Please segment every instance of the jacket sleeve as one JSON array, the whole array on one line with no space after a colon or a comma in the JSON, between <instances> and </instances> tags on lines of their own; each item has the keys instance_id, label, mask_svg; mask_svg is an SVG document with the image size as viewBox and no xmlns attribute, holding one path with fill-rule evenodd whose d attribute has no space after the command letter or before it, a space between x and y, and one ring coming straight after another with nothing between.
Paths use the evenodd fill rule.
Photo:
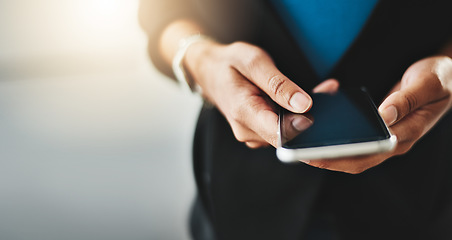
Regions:
<instances>
[{"instance_id":1,"label":"jacket sleeve","mask_svg":"<svg viewBox=\"0 0 452 240\"><path fill-rule=\"evenodd\" d=\"M148 51L151 61L158 70L168 76L174 79L174 75L169 65L165 63L159 51L159 38L166 26L175 20L185 18L196 19L195 7L191 0L140 0L139 12L138 15L140 24L148 36Z\"/></svg>"}]
</instances>

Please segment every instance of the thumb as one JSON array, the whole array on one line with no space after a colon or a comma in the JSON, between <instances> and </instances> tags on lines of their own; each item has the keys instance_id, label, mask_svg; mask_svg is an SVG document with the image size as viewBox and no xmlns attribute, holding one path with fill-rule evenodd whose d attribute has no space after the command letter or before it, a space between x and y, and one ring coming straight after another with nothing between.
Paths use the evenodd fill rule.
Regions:
<instances>
[{"instance_id":1,"label":"thumb","mask_svg":"<svg viewBox=\"0 0 452 240\"><path fill-rule=\"evenodd\" d=\"M412 112L422 107L423 106L441 99L445 96L445 92L442 87L441 83L437 79L434 81L421 80L417 81L412 81L404 86L399 90L394 92L387 97L379 107L379 111L384 121L390 126L399 121Z\"/></svg>"},{"instance_id":2,"label":"thumb","mask_svg":"<svg viewBox=\"0 0 452 240\"><path fill-rule=\"evenodd\" d=\"M233 65L236 70L260 89L274 101L278 104L286 109L295 113L303 113L309 110L312 106L312 98L301 88L287 77L280 72L269 55L264 50L252 45L240 43L235 45L233 57Z\"/></svg>"}]
</instances>

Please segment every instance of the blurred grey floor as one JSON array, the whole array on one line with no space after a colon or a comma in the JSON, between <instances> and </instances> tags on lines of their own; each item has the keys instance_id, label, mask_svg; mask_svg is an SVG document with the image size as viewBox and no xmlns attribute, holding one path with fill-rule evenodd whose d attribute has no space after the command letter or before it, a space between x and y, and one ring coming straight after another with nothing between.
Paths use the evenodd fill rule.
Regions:
<instances>
[{"instance_id":1,"label":"blurred grey floor","mask_svg":"<svg viewBox=\"0 0 452 240\"><path fill-rule=\"evenodd\" d=\"M137 17L138 0L20 0L14 1L0 0L0 240L99 240L188 239L187 226L188 210L195 192L190 159L192 135L200 103L198 98L183 93L168 79L153 71L146 55L146 37L139 27Z\"/></svg>"}]
</instances>

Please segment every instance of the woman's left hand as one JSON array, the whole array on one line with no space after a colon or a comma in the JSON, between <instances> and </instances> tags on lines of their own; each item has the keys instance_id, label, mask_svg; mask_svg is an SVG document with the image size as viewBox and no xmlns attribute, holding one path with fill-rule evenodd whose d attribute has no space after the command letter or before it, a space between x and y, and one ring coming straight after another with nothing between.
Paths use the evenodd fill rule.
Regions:
<instances>
[{"instance_id":1,"label":"woman's left hand","mask_svg":"<svg viewBox=\"0 0 452 240\"><path fill-rule=\"evenodd\" d=\"M391 132L397 137L398 143L396 147L393 151L380 154L345 158L302 161L314 167L355 174L360 173L379 164L393 156L404 154L410 150L412 146L434 126L439 120L452 106L452 59L445 56L438 56L426 58L415 63L407 69L403 76L401 81L394 87L388 96L379 107L380 114L389 127Z\"/></svg>"}]
</instances>

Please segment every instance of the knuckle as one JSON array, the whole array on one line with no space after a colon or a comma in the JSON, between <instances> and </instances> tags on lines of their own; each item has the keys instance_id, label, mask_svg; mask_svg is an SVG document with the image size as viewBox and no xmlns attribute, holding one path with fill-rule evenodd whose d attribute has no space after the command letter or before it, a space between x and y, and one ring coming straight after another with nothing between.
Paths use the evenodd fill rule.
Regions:
<instances>
[{"instance_id":1,"label":"knuckle","mask_svg":"<svg viewBox=\"0 0 452 240\"><path fill-rule=\"evenodd\" d=\"M256 143L252 142L246 142L245 144L248 148L255 149L258 147Z\"/></svg>"},{"instance_id":2,"label":"knuckle","mask_svg":"<svg viewBox=\"0 0 452 240\"><path fill-rule=\"evenodd\" d=\"M236 140L243 143L247 142L248 140L249 139L245 138L245 136L238 134L234 133Z\"/></svg>"},{"instance_id":3,"label":"knuckle","mask_svg":"<svg viewBox=\"0 0 452 240\"><path fill-rule=\"evenodd\" d=\"M411 112L416 109L417 104L417 100L416 96L412 93L411 92L407 92L402 96L404 97L403 99L404 103L407 108L407 113Z\"/></svg>"},{"instance_id":4,"label":"knuckle","mask_svg":"<svg viewBox=\"0 0 452 240\"><path fill-rule=\"evenodd\" d=\"M245 42L239 41L237 41L231 44L230 44L229 48L232 54L236 55L238 53L243 53L244 55L251 56L262 56L265 52L260 48L254 45Z\"/></svg>"},{"instance_id":5,"label":"knuckle","mask_svg":"<svg viewBox=\"0 0 452 240\"><path fill-rule=\"evenodd\" d=\"M247 52L246 56L242 59L243 61L243 65L248 69L252 69L257 67L259 63L259 62L263 57L263 55L261 51L257 49L253 48L252 49L248 49Z\"/></svg>"},{"instance_id":6,"label":"knuckle","mask_svg":"<svg viewBox=\"0 0 452 240\"><path fill-rule=\"evenodd\" d=\"M357 167L347 173L349 173L355 175L357 175L362 173L368 169L367 167Z\"/></svg>"},{"instance_id":7,"label":"knuckle","mask_svg":"<svg viewBox=\"0 0 452 240\"><path fill-rule=\"evenodd\" d=\"M237 140L237 141L242 142L248 142L249 140L246 134L242 131L235 128L233 128L233 132L235 137Z\"/></svg>"},{"instance_id":8,"label":"knuckle","mask_svg":"<svg viewBox=\"0 0 452 240\"><path fill-rule=\"evenodd\" d=\"M265 146L267 145L269 145L261 142L246 142L246 144L249 148L253 149L257 149Z\"/></svg>"},{"instance_id":9,"label":"knuckle","mask_svg":"<svg viewBox=\"0 0 452 240\"><path fill-rule=\"evenodd\" d=\"M235 42L230 45L229 52L233 57L235 59L238 61L237 64L241 65L249 69L253 67L256 67L259 62L261 60L269 57L267 53L265 51L258 47L247 43L241 42Z\"/></svg>"},{"instance_id":10,"label":"knuckle","mask_svg":"<svg viewBox=\"0 0 452 240\"><path fill-rule=\"evenodd\" d=\"M279 75L275 75L269 79L267 85L269 88L269 90L272 94L277 95L284 95L286 91L285 92L285 87L287 84L287 79Z\"/></svg>"},{"instance_id":11,"label":"knuckle","mask_svg":"<svg viewBox=\"0 0 452 240\"><path fill-rule=\"evenodd\" d=\"M240 50L241 50L249 46L250 45L246 43L241 41L238 41L231 43L230 46L231 49Z\"/></svg>"},{"instance_id":12,"label":"knuckle","mask_svg":"<svg viewBox=\"0 0 452 240\"><path fill-rule=\"evenodd\" d=\"M235 116L237 115L231 114L233 115L227 118L233 133L234 137L240 142L245 142L249 141L249 137L245 130L241 125L239 117Z\"/></svg>"}]
</instances>

